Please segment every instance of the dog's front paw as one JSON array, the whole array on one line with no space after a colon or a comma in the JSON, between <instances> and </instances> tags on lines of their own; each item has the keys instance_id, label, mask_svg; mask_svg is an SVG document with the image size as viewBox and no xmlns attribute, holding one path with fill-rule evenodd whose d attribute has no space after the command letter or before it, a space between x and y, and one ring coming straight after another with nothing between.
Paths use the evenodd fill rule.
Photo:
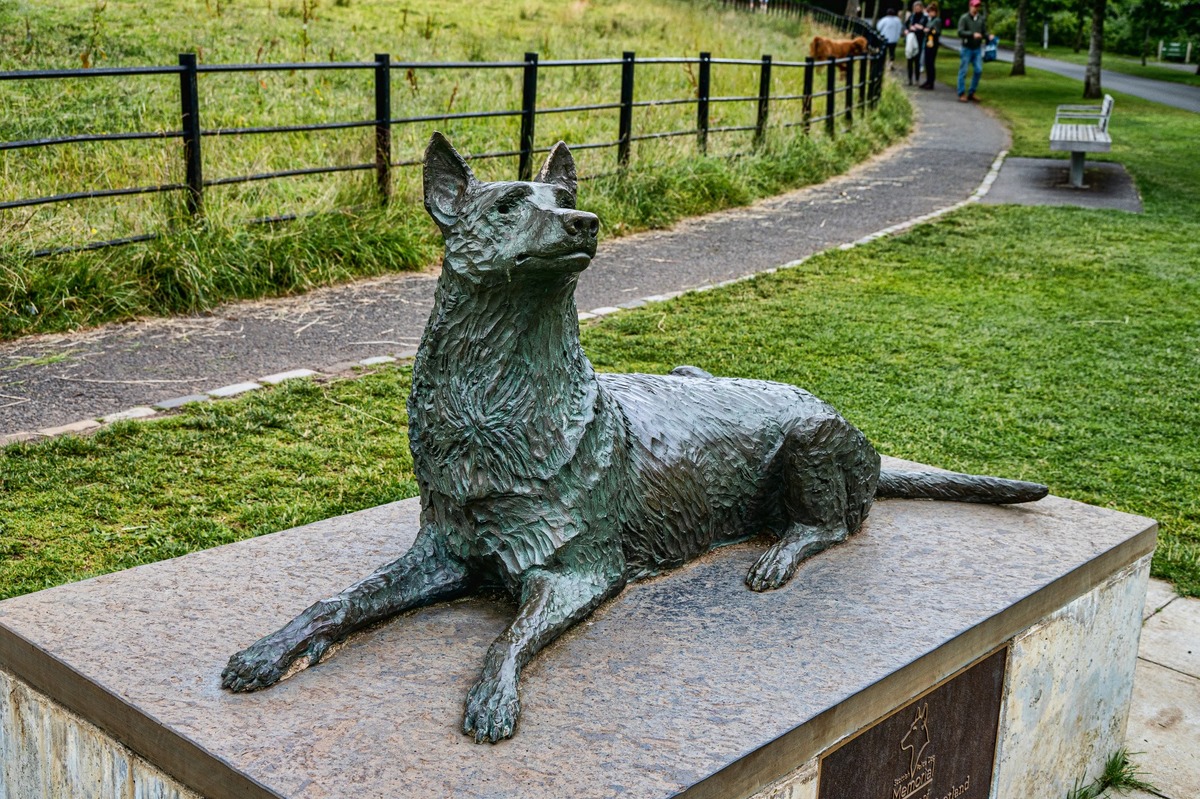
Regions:
<instances>
[{"instance_id":1,"label":"dog's front paw","mask_svg":"<svg viewBox=\"0 0 1200 799\"><path fill-rule=\"evenodd\" d=\"M279 681L300 657L306 658L305 666L315 664L327 648L327 642L315 641L297 654L295 646L280 637L279 633L266 637L232 656L222 673L222 686L234 692L248 692L268 687Z\"/></svg>"},{"instance_id":2,"label":"dog's front paw","mask_svg":"<svg viewBox=\"0 0 1200 799\"><path fill-rule=\"evenodd\" d=\"M290 664L284 662L273 652L261 646L262 642L238 652L232 656L222 673L222 686L234 692L252 691L270 686L281 678Z\"/></svg>"},{"instance_id":3,"label":"dog's front paw","mask_svg":"<svg viewBox=\"0 0 1200 799\"><path fill-rule=\"evenodd\" d=\"M465 734L474 736L477 743L494 743L513 736L520 709L516 678L507 676L490 677L486 675L469 691L463 728Z\"/></svg>"},{"instance_id":4,"label":"dog's front paw","mask_svg":"<svg viewBox=\"0 0 1200 799\"><path fill-rule=\"evenodd\" d=\"M780 588L790 580L801 560L789 545L779 541L767 550L750 569L745 580L747 586L758 593Z\"/></svg>"}]
</instances>

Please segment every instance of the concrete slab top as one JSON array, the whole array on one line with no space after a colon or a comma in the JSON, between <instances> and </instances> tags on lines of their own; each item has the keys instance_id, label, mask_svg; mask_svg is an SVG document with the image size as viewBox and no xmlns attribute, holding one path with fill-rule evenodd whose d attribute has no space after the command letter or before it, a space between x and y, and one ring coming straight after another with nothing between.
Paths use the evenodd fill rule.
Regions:
<instances>
[{"instance_id":1,"label":"concrete slab top","mask_svg":"<svg viewBox=\"0 0 1200 799\"><path fill-rule=\"evenodd\" d=\"M1181 597L1169 603L1161 612L1145 622L1142 633L1142 656L1151 661L1167 667L1196 679L1200 679L1200 599Z\"/></svg>"},{"instance_id":2,"label":"concrete slab top","mask_svg":"<svg viewBox=\"0 0 1200 799\"><path fill-rule=\"evenodd\" d=\"M1148 584L1143 620L1147 619L1163 609L1179 597L1172 584L1164 580L1156 579L1151 579ZM1200 630L1196 637L1200 640Z\"/></svg>"},{"instance_id":3,"label":"concrete slab top","mask_svg":"<svg viewBox=\"0 0 1200 799\"><path fill-rule=\"evenodd\" d=\"M1129 718L1126 745L1129 751L1142 754L1136 757L1137 764L1146 770L1142 778L1155 789L1155 795L1169 799L1194 799L1200 795L1200 717L1192 710L1200 705L1200 681L1166 667L1140 659L1137 668L1134 687L1134 700Z\"/></svg>"},{"instance_id":4,"label":"concrete slab top","mask_svg":"<svg viewBox=\"0 0 1200 799\"><path fill-rule=\"evenodd\" d=\"M763 547L753 542L720 550L665 576L634 585L544 652L524 671L523 716L515 738L495 746L477 745L459 732L464 696L477 677L485 649L513 615L512 607L492 599L471 599L417 611L354 637L327 661L262 692L237 696L221 690L218 675L230 654L405 550L415 535L419 503L410 500L0 602L0 665L94 723L210 799L281 796L302 799L361 797L650 797L744 795L751 780L792 765L875 720L1153 549L1156 526L1146 519L1052 497L1030 506L994 507L911 501L879 501L859 535L802 565L789 587L767 594L752 594L741 581Z\"/></svg>"}]
</instances>

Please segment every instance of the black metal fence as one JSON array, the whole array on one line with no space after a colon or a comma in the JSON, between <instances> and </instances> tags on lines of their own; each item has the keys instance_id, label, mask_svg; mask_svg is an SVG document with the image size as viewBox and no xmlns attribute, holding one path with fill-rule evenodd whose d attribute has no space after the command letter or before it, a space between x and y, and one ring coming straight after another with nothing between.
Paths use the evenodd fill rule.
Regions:
<instances>
[{"instance_id":1,"label":"black metal fence","mask_svg":"<svg viewBox=\"0 0 1200 799\"><path fill-rule=\"evenodd\" d=\"M870 54L831 60L776 61L768 54L757 60L716 58L704 51L695 58L637 58L634 52L624 52L620 58L540 61L537 53L527 53L521 62L396 62L387 54L377 54L372 62L354 62L201 65L194 53L180 53L178 66L131 67L0 72L0 81L78 80L178 74L180 129L148 132L94 133L0 142L0 151L61 146L75 143L178 138L181 142L184 182L90 190L35 197L0 199L0 211L80 200L181 191L188 216L203 216L206 189L290 177L373 170L380 201L386 203L392 195L392 170L420 164L420 159L395 160L392 156L392 131L395 126L485 118L518 117L520 125L515 148L470 155L469 160L517 158L516 179L531 179L534 157L550 149L537 145L536 122L545 115L616 110L619 133L614 141L571 143L572 150L614 149L617 169L629 167L634 142L694 136L698 153L707 155L709 135L752 131L753 147L763 144L774 103L800 102L800 120L778 124L779 128L801 127L806 136L814 125L822 125L826 136L837 136L839 118L848 125L879 102L883 77L883 54L878 36L865 23L793 0L723 0L726 7L773 14L808 15L828 25L869 38ZM370 70L373 74L375 113L374 119L297 125L204 128L198 83L201 74L318 70ZM210 179L204 177L203 142L210 137L371 128L374 144L372 162L298 168ZM393 117L391 76L398 70L518 70L522 71L521 108ZM608 67L620 70L620 98L613 102L550 107L538 106L538 82L540 71L579 66ZM695 67L697 74L695 96L634 101L635 76L638 65L680 64ZM694 104L696 112L694 128L663 131L635 131L634 109ZM751 66L760 69L758 94L718 97L710 92L713 65ZM721 103L756 103L755 124L710 126L710 108ZM150 233L72 246L40 250L29 255L44 256L153 240L158 234ZM782 72L801 73L802 92L771 95L772 77ZM824 87L813 85L818 67L824 67ZM296 216L289 214L251 221L282 221ZM780 82L795 86L795 79Z\"/></svg>"}]
</instances>

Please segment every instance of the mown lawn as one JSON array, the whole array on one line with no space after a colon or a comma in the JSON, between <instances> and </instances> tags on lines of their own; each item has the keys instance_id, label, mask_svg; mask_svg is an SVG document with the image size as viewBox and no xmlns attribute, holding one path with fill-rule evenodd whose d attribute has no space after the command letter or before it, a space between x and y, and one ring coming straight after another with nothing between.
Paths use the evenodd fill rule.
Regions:
<instances>
[{"instance_id":1,"label":"mown lawn","mask_svg":"<svg viewBox=\"0 0 1200 799\"><path fill-rule=\"evenodd\" d=\"M791 270L588 323L583 342L599 369L664 371L684 362L715 372L794 382L833 402L886 453L951 468L1044 481L1059 495L1158 518L1163 528L1152 571L1187 594L1200 596L1200 403L1196 402L1200 334L1200 164L1189 156L1200 135L1200 116L1118 96L1112 158L1127 164L1146 200L1144 215L1073 209L974 206L898 237L816 257ZM415 492L403 429L408 371L397 368L330 385L300 384L187 412L163 422L121 424L86 439L64 439L0 450L0 594L11 595L408 496ZM1016 80L990 65L981 94L1013 125L1014 155L1044 155L1054 104L1077 99L1079 84L1040 73Z\"/></svg>"}]
</instances>

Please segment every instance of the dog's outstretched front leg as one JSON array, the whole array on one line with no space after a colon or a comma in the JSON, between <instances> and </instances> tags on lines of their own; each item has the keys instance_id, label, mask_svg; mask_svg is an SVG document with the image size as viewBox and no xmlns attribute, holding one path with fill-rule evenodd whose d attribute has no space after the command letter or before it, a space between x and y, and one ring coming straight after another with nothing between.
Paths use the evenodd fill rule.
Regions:
<instances>
[{"instance_id":1,"label":"dog's outstretched front leg","mask_svg":"<svg viewBox=\"0 0 1200 799\"><path fill-rule=\"evenodd\" d=\"M448 553L443 536L428 526L421 530L411 549L399 559L382 567L370 576L333 597L315 603L282 628L232 656L222 675L222 685L234 691L250 691L273 685L300 659L303 667L315 665L332 645L354 632L402 611L455 597L465 592L470 585L466 566Z\"/></svg>"},{"instance_id":2,"label":"dog's outstretched front leg","mask_svg":"<svg viewBox=\"0 0 1200 799\"><path fill-rule=\"evenodd\" d=\"M595 569L595 564L588 564L589 569L583 572L579 566L550 569L535 568L526 573L523 579L522 601L517 617L489 649L480 679L468 694L463 730L478 742L495 742L513 735L520 709L518 686L520 672L536 653L576 623L587 616L602 602L619 591L626 581L614 562L612 568Z\"/></svg>"}]
</instances>

